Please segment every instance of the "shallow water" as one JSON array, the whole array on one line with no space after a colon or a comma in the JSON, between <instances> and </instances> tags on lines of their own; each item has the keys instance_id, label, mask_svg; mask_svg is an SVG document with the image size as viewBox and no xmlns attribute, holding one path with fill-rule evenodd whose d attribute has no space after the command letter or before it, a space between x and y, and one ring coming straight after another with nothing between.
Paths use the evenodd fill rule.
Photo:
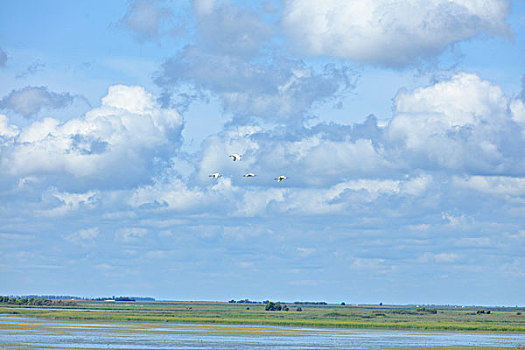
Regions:
<instances>
[{"instance_id":1,"label":"shallow water","mask_svg":"<svg viewBox=\"0 0 525 350\"><path fill-rule=\"evenodd\" d=\"M437 347L454 346L458 347L479 346L494 347L525 346L525 334L438 332L426 332L366 329L337 329L239 325L181 324L137 322L108 322L62 321L0 315L0 347L9 349L22 348L35 349L49 347L60 349L236 349L370 349L404 347Z\"/></svg>"}]
</instances>

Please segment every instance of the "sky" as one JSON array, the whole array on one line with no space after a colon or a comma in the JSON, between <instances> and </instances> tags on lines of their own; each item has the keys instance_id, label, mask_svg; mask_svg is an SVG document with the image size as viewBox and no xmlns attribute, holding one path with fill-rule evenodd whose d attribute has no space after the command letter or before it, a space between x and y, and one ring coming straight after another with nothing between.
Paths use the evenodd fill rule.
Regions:
<instances>
[{"instance_id":1,"label":"sky","mask_svg":"<svg viewBox=\"0 0 525 350\"><path fill-rule=\"evenodd\" d=\"M147 296L165 300L225 301L232 299L400 304L525 305L525 10L525 2L518 0L374 0L194 1L130 0L100 1L23 0L0 3L0 295ZM229 157L233 153L243 154L238 162Z\"/></svg>"}]
</instances>

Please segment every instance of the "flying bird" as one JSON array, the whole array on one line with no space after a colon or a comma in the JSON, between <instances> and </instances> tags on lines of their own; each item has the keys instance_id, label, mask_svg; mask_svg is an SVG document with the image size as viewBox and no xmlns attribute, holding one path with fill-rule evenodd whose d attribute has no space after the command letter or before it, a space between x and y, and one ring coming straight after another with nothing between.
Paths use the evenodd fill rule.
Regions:
<instances>
[{"instance_id":1,"label":"flying bird","mask_svg":"<svg viewBox=\"0 0 525 350\"><path fill-rule=\"evenodd\" d=\"M274 179L277 180L278 182L282 182L280 181L287 179L287 177L282 175Z\"/></svg>"},{"instance_id":2,"label":"flying bird","mask_svg":"<svg viewBox=\"0 0 525 350\"><path fill-rule=\"evenodd\" d=\"M233 161L241 160L239 159L243 156L241 154L237 154L235 153L233 154L232 154L228 157L230 157L234 160Z\"/></svg>"},{"instance_id":3,"label":"flying bird","mask_svg":"<svg viewBox=\"0 0 525 350\"><path fill-rule=\"evenodd\" d=\"M245 177L254 177L257 175L253 173L248 173L243 175Z\"/></svg>"},{"instance_id":4,"label":"flying bird","mask_svg":"<svg viewBox=\"0 0 525 350\"><path fill-rule=\"evenodd\" d=\"M214 179L216 179L222 176L220 173L214 173L212 174L211 174L208 176Z\"/></svg>"}]
</instances>

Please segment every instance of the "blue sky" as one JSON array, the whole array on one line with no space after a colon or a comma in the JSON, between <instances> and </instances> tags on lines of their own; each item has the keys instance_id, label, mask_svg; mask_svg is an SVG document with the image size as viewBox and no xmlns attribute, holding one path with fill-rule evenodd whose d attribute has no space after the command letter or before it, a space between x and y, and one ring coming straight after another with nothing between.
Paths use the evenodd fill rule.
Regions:
<instances>
[{"instance_id":1,"label":"blue sky","mask_svg":"<svg viewBox=\"0 0 525 350\"><path fill-rule=\"evenodd\" d=\"M524 305L525 270L525 4L518 0L319 1L133 1L4 1L0 7L0 294L53 294L85 296L131 295L176 300L311 300L353 303L410 303ZM228 155L242 153L242 160L234 162ZM216 171L223 176L215 180L208 176ZM273 179L281 174L288 178L280 183ZM257 177L242 177L250 171Z\"/></svg>"}]
</instances>

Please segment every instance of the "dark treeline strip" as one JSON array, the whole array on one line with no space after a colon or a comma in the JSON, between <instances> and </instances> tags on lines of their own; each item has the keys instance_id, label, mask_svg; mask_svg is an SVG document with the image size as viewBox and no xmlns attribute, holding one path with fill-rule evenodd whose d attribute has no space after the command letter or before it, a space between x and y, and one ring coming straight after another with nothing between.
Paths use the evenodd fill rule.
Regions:
<instances>
[{"instance_id":1,"label":"dark treeline strip","mask_svg":"<svg viewBox=\"0 0 525 350\"><path fill-rule=\"evenodd\" d=\"M108 297L83 297L63 295L24 295L22 296L9 296L11 297L20 298L18 299L27 298L43 299L58 300L66 300L71 301L69 300L88 301L102 301L106 300L125 301L155 301L155 298L149 297L130 297L124 296L114 297L116 296Z\"/></svg>"},{"instance_id":2,"label":"dark treeline strip","mask_svg":"<svg viewBox=\"0 0 525 350\"><path fill-rule=\"evenodd\" d=\"M17 296L15 297L22 298L38 298L42 299L61 300L88 300L91 298L86 298L74 296L62 295L25 295L21 296Z\"/></svg>"},{"instance_id":3,"label":"dark treeline strip","mask_svg":"<svg viewBox=\"0 0 525 350\"><path fill-rule=\"evenodd\" d=\"M18 297L0 296L0 303L12 305L23 305L46 306L77 306L76 302L69 301L57 300L53 300L44 298L26 297Z\"/></svg>"},{"instance_id":4,"label":"dark treeline strip","mask_svg":"<svg viewBox=\"0 0 525 350\"><path fill-rule=\"evenodd\" d=\"M228 301L228 303L236 303L257 304L264 304L266 305L271 302L269 300L265 300L261 302L259 301L252 301L248 299L237 300L231 299L233 300ZM322 302L324 301L319 302L301 301L297 301L292 304L299 305L328 305L327 302ZM345 306L345 303L340 304Z\"/></svg>"},{"instance_id":5,"label":"dark treeline strip","mask_svg":"<svg viewBox=\"0 0 525 350\"><path fill-rule=\"evenodd\" d=\"M327 305L327 303L325 302L311 302L305 301L303 302L297 301L293 303L296 305Z\"/></svg>"}]
</instances>

